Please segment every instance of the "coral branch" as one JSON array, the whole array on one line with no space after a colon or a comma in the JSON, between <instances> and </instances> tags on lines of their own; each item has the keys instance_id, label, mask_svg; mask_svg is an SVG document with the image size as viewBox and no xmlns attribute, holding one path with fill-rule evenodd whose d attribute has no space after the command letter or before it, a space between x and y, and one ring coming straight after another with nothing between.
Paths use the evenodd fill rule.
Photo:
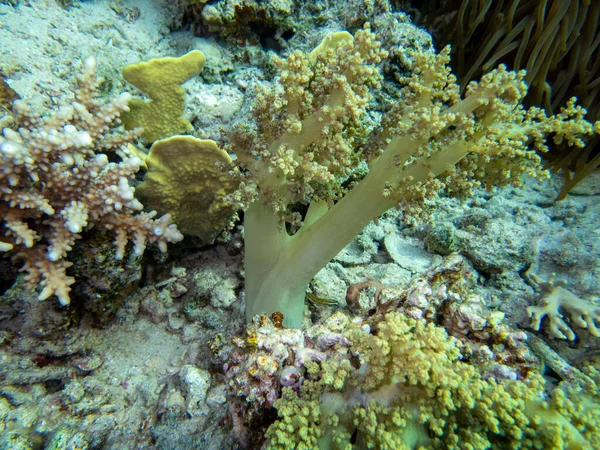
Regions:
<instances>
[{"instance_id":1,"label":"coral branch","mask_svg":"<svg viewBox=\"0 0 600 450\"><path fill-rule=\"evenodd\" d=\"M162 251L166 250L166 242L177 242L183 237L166 216L154 221L155 212L133 215L143 207L134 197L134 189L128 182L139 169L141 161L127 150L126 144L135 138L139 130L123 131L119 116L128 110L129 94L124 93L107 102L100 100L98 90L102 80L97 77L95 58L87 58L73 88L74 100L62 103L44 115L39 115L22 100L14 101L13 112L17 126L3 129L0 141L0 251L11 251L24 262L21 270L27 273L25 279L32 285L39 284L42 290L39 296L40 301L56 294L61 304L68 305L70 286L76 281L65 273L70 264L65 258L87 226L95 225L114 231L116 235L117 257L122 257L128 240L133 239L135 253L139 255L143 252L147 242L157 242Z\"/></svg>"}]
</instances>

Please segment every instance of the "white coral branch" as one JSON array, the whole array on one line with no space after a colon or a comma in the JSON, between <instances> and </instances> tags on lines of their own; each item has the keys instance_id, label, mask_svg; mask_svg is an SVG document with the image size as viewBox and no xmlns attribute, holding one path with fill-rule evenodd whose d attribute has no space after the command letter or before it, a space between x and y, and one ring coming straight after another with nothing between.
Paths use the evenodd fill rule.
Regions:
<instances>
[{"instance_id":1,"label":"white coral branch","mask_svg":"<svg viewBox=\"0 0 600 450\"><path fill-rule=\"evenodd\" d=\"M139 169L141 162L138 158L130 155L126 145L136 137L137 130L126 131L121 127L120 115L128 110L129 94L121 94L108 101L101 101L97 90L102 81L96 74L96 60L88 57L73 89L74 100L60 103L57 107L43 115L37 113L25 101L14 101L13 112L16 123L15 129L5 128L0 136L0 252L10 251L25 262L21 270L27 273L26 280L41 287L40 300L56 294L61 304L69 304L69 287L75 280L66 274L66 269L72 264L65 259L86 227L94 225L114 231L116 235L117 257L123 258L128 240L132 240L135 255L140 255L148 243L157 243L162 251L166 251L166 242L179 242L183 237L167 216L154 220L155 212L135 214L143 208L134 196L134 188L128 184ZM108 153L121 158L118 162L109 160Z\"/></svg>"},{"instance_id":2,"label":"white coral branch","mask_svg":"<svg viewBox=\"0 0 600 450\"><path fill-rule=\"evenodd\" d=\"M551 337L559 339L575 340L576 336L573 330L565 320L561 311L568 314L573 325L582 329L587 329L590 334L595 337L600 337L600 331L595 322L600 323L600 308L580 298L565 288L567 282L556 281L553 273L547 283L539 283L541 294L537 305L528 307L527 311L532 320L531 327L539 332L544 318L548 316L549 322L548 331Z\"/></svg>"}]
</instances>

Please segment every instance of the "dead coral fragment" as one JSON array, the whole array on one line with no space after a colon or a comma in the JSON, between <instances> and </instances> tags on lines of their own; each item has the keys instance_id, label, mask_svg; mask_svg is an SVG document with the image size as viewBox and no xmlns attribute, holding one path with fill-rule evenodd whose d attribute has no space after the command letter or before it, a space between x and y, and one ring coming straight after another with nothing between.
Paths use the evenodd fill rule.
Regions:
<instances>
[{"instance_id":1,"label":"dead coral fragment","mask_svg":"<svg viewBox=\"0 0 600 450\"><path fill-rule=\"evenodd\" d=\"M163 252L167 242L178 242L182 237L167 215L155 220L156 212L132 214L142 209L142 204L134 198L134 190L128 182L139 169L141 161L127 150L127 144L136 136L136 131L127 132L119 129L121 113L128 111L129 94L122 94L106 103L99 100L97 89L102 80L97 78L95 58L87 58L73 90L74 101L60 103L58 107L43 116L37 114L23 101L15 101L13 108L16 124L14 129L4 128L0 139L0 251L14 251L17 258L25 261L21 271L27 272L26 279L30 285L41 285L40 301L56 294L62 305L68 305L70 286L75 280L64 272L72 264L65 259L85 228L93 224L115 232L116 258L124 257L126 243L132 238L135 253L141 256L148 242L157 242ZM109 161L108 152L115 152L120 158L119 162Z\"/></svg>"},{"instance_id":2,"label":"dead coral fragment","mask_svg":"<svg viewBox=\"0 0 600 450\"><path fill-rule=\"evenodd\" d=\"M595 322L600 320L600 309L588 302L581 299L564 287L567 283L563 281L556 281L553 273L548 282L538 282L541 293L538 304L527 308L529 315L532 319L531 327L539 332L544 317L549 317L549 327L548 331L551 337L561 339L575 340L576 335L564 319L560 311L567 312L575 326L588 330L593 337L600 337L600 331L597 327Z\"/></svg>"}]
</instances>

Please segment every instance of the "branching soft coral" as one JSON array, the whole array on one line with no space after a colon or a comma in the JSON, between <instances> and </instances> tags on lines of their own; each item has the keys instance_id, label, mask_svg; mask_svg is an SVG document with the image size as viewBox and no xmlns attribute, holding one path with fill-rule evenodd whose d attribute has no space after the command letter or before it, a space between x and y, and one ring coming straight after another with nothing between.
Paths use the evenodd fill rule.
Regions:
<instances>
[{"instance_id":1,"label":"branching soft coral","mask_svg":"<svg viewBox=\"0 0 600 450\"><path fill-rule=\"evenodd\" d=\"M397 204L416 212L425 199L444 189L451 194L463 194L480 185L520 185L522 175L545 176L534 149L545 151L546 136L553 135L554 140L579 146L582 136L594 134L594 126L583 119L584 110L572 104L558 115L549 117L539 108L525 110L520 104L527 91L523 72L509 72L502 66L469 85L463 99L459 94L459 87L448 66L450 50L444 49L440 54L411 52L412 76L403 79L403 100L385 114L380 124L369 125L371 90L379 89L382 78L379 64L388 55L368 29L357 32L354 37L344 32L331 35L309 54L295 52L284 60L275 60L280 72L275 88L259 93L254 111L256 127L239 128L232 137L232 148L242 165L243 178L237 199L245 208L245 254L247 319L258 313L283 312L285 327L300 327L306 287L317 272L352 240L370 221ZM368 164L370 172L359 182L346 186L362 160ZM286 232L285 221L295 233ZM301 216L299 205L308 208Z\"/></svg>"},{"instance_id":2,"label":"branching soft coral","mask_svg":"<svg viewBox=\"0 0 600 450\"><path fill-rule=\"evenodd\" d=\"M95 59L87 58L73 90L74 100L69 103L63 103L44 116L39 116L24 101L14 101L13 112L17 127L3 129L0 141L0 251L10 251L25 263L21 269L26 272L26 280L33 286L39 284L42 288L39 299L43 300L54 294L63 305L69 304L69 287L75 280L66 274L66 270L71 264L66 257L85 228L94 225L115 231L116 258L122 258L129 239L133 240L134 253L140 255L148 242L156 242L164 252L167 242L177 242L183 237L171 223L168 215L154 220L155 212L132 214L143 207L134 197L134 190L128 182L140 168L141 160L129 154L126 145L136 136L134 131L127 132L119 128L121 113L128 110L129 94L123 94L105 103L100 100L97 90L102 80L97 78ZM115 152L118 158L108 157ZM120 158L120 162L111 161Z\"/></svg>"},{"instance_id":3,"label":"branching soft coral","mask_svg":"<svg viewBox=\"0 0 600 450\"><path fill-rule=\"evenodd\" d=\"M452 448L477 449L497 448L524 449L573 449L592 448L600 438L600 402L597 389L584 391L578 386L564 382L553 389L547 386L539 373L531 373L526 379L500 380L483 376L481 369L472 362L463 361L459 341L448 337L444 329L432 323L407 318L397 311L387 314L372 333L353 322L343 334L350 341L354 361L330 359L321 364L321 370L312 371L312 381L306 381L298 393L285 387L282 397L274 403L280 417L266 432L268 449L322 449L379 448L435 450ZM592 369L585 371L591 379L600 380L598 372Z\"/></svg>"}]
</instances>

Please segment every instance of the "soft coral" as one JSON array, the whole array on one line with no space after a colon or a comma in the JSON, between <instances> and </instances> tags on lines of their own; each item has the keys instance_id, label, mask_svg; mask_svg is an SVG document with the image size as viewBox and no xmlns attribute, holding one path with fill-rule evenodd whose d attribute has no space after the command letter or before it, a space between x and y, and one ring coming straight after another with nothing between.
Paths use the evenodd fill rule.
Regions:
<instances>
[{"instance_id":1,"label":"soft coral","mask_svg":"<svg viewBox=\"0 0 600 450\"><path fill-rule=\"evenodd\" d=\"M577 146L583 136L593 134L594 128L573 105L556 116L548 117L539 108L525 109L520 104L527 90L523 72L509 72L502 66L469 85L463 99L448 66L449 49L438 53L410 52L413 75L402 80L403 101L387 112L378 127L368 125L371 89L381 89L379 63L388 55L368 29L357 32L354 37L347 33L336 33L328 37L311 54L293 53L285 60L277 60L279 75L275 88L258 94L255 110L256 128L239 128L232 137L233 147L243 168L244 179L238 199L245 199L245 258L247 321L256 313L283 312L285 327L300 327L306 287L316 273L354 238L370 221L396 205L418 208L427 197L435 196L443 188L454 194L463 194L480 185L519 185L523 174L546 177L535 149L545 151L545 138L550 134ZM347 184L362 159L369 165L368 175L348 189ZM299 204L308 206L303 220L292 207ZM298 230L293 234L286 232L285 221Z\"/></svg>"}]
</instances>

